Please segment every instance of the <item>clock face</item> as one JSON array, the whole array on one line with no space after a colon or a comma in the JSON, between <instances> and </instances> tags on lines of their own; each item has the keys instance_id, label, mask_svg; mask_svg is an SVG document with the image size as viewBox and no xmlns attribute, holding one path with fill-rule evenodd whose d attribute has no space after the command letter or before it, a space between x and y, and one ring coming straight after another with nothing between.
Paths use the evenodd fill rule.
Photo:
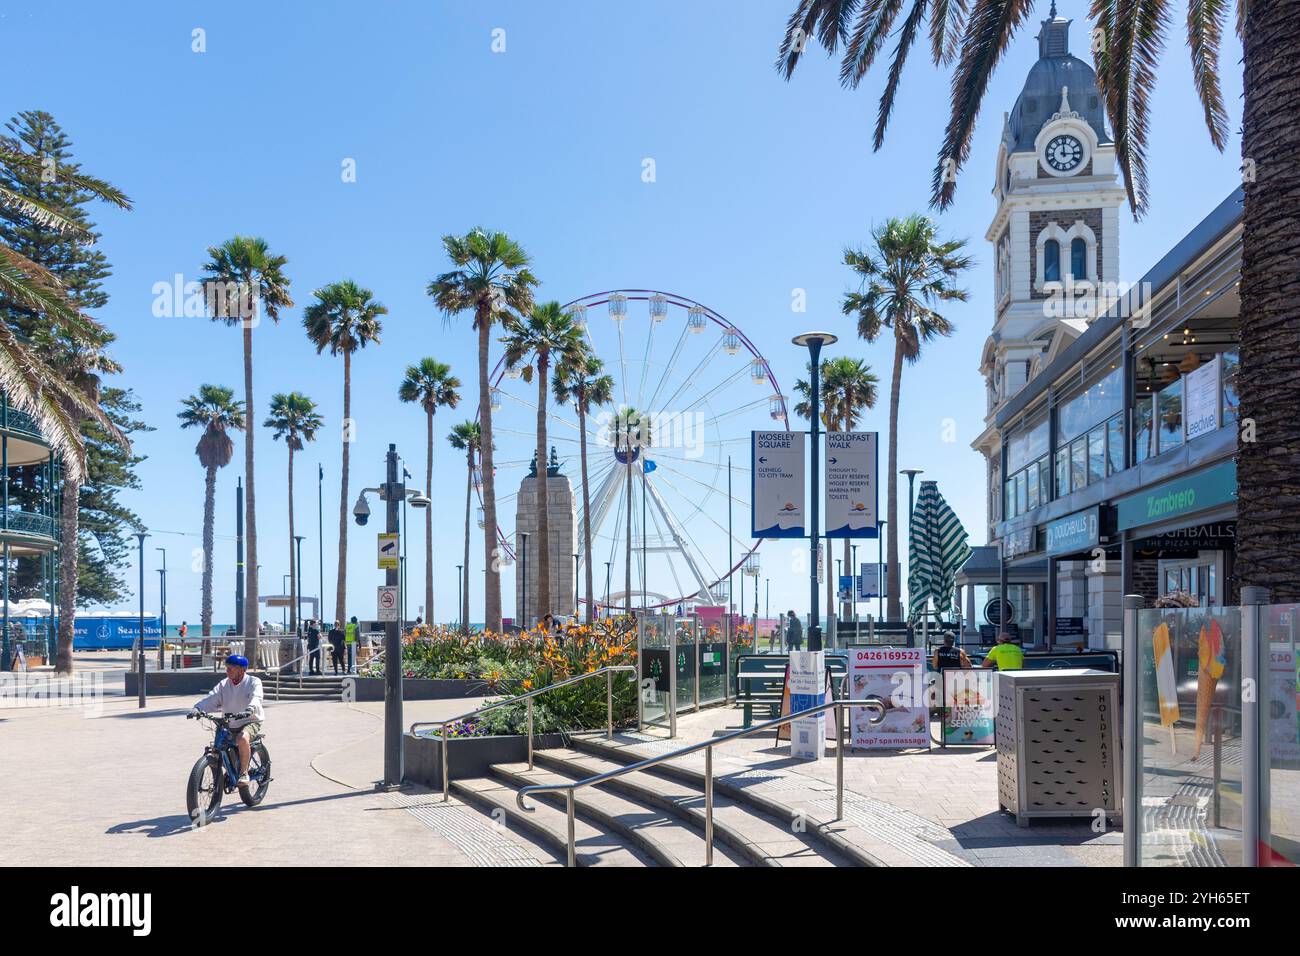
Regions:
<instances>
[{"instance_id":1,"label":"clock face","mask_svg":"<svg viewBox=\"0 0 1300 956\"><path fill-rule=\"evenodd\" d=\"M1048 165L1053 169L1060 172L1068 172L1079 166L1083 157L1083 146L1078 139L1070 135L1059 135L1052 138L1047 145L1045 152L1045 159Z\"/></svg>"}]
</instances>

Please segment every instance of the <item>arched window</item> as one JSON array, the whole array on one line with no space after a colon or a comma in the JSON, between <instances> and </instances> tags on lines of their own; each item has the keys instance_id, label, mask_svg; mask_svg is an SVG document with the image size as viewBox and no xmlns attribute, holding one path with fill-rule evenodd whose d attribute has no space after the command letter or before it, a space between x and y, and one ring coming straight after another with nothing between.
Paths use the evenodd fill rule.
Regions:
<instances>
[{"instance_id":1,"label":"arched window","mask_svg":"<svg viewBox=\"0 0 1300 956\"><path fill-rule=\"evenodd\" d=\"M1044 245L1044 271L1043 282L1059 282L1061 278L1060 258L1061 252L1059 241L1050 238Z\"/></svg>"},{"instance_id":2,"label":"arched window","mask_svg":"<svg viewBox=\"0 0 1300 956\"><path fill-rule=\"evenodd\" d=\"M1071 242L1071 274L1073 279L1077 281L1085 280L1088 278L1086 261L1087 257L1087 245L1084 239L1076 237Z\"/></svg>"}]
</instances>

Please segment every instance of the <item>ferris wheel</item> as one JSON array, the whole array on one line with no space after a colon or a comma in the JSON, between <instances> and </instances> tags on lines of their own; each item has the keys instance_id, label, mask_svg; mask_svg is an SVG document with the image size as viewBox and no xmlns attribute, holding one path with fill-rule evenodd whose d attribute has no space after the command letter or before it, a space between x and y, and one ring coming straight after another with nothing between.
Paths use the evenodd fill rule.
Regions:
<instances>
[{"instance_id":1,"label":"ferris wheel","mask_svg":"<svg viewBox=\"0 0 1300 956\"><path fill-rule=\"evenodd\" d=\"M547 445L555 451L556 471L571 481L576 511L575 582L586 576L578 570L591 561L596 604L613 611L726 603L728 577L735 572L758 574L757 544L749 539L750 430L789 428L786 401L768 362L737 324L696 300L655 290L622 289L585 296L564 306L613 381L609 405L590 408L586 422L592 553L585 548L579 417L572 403L561 404L547 396ZM519 485L535 468L538 389L501 358L490 376L499 527L495 529L508 565L518 554L514 525ZM635 439L628 438L627 421L636 417ZM585 590L578 588L579 604L585 603Z\"/></svg>"}]
</instances>

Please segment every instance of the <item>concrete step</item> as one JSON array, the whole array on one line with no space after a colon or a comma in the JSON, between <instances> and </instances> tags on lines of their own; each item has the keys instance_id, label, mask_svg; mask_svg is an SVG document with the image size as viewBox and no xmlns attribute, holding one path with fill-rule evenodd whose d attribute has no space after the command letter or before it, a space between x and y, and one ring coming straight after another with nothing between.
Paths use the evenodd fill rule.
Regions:
<instances>
[{"instance_id":1,"label":"concrete step","mask_svg":"<svg viewBox=\"0 0 1300 956\"><path fill-rule=\"evenodd\" d=\"M619 793L592 787L575 792L575 813L605 832L618 835L661 866L680 867L706 865L706 847L702 831L682 825L682 820L673 812L633 800ZM541 751L535 757L535 769L530 771L526 763L495 765L490 768L492 775L517 790L530 785L571 783L574 777L537 766ZM746 866L750 861L715 838L713 865L717 867ZM564 811L565 794L542 794L530 799L530 804L547 803ZM564 761L553 761L562 767Z\"/></svg>"},{"instance_id":2,"label":"concrete step","mask_svg":"<svg viewBox=\"0 0 1300 956\"><path fill-rule=\"evenodd\" d=\"M459 798L515 828L525 831L564 861L567 856L567 817L565 811L538 801L533 802L535 809L530 814L520 811L516 803L516 789L495 778L472 778L450 782L450 788ZM602 831L575 814L575 853L577 865L581 867L598 866L646 867L659 865L656 861L642 852L627 846L625 838Z\"/></svg>"},{"instance_id":3,"label":"concrete step","mask_svg":"<svg viewBox=\"0 0 1300 956\"><path fill-rule=\"evenodd\" d=\"M808 821L802 832L793 831L791 810L772 797L728 781L714 768L715 830L721 817L718 808L726 800L746 814L745 818L766 821L768 829L754 829L753 836L773 865L880 866L879 861L847 839L815 821ZM622 777L610 782L634 781L649 791L672 795L678 801L692 794L698 802L698 812L703 813L703 773L701 769L670 761ZM605 772L618 766L634 763L643 758L605 740L603 735L573 736L572 748L584 757L583 766L596 772ZM668 781L677 784L677 790L667 788ZM552 750L537 753L557 754Z\"/></svg>"},{"instance_id":4,"label":"concrete step","mask_svg":"<svg viewBox=\"0 0 1300 956\"><path fill-rule=\"evenodd\" d=\"M823 867L860 865L860 861L845 855L808 832L798 832L789 813L775 814L722 791L715 774L714 789L714 818L715 861L720 844L750 865L782 867L803 866ZM639 803L670 812L702 837L705 824L705 803L702 773L697 782L688 782L670 775L655 774L652 769L625 774L600 785ZM617 769L631 762L585 751L549 749L535 753L535 761L572 779L580 779ZM585 788L578 793L589 792L595 788Z\"/></svg>"}]
</instances>

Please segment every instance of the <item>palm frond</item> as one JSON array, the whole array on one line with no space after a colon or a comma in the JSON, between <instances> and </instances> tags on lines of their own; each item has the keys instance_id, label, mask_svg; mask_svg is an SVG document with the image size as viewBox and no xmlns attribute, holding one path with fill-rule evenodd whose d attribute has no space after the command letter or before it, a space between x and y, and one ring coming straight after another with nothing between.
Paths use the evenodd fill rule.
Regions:
<instances>
[{"instance_id":1,"label":"palm frond","mask_svg":"<svg viewBox=\"0 0 1300 956\"><path fill-rule=\"evenodd\" d=\"M1030 13L1033 0L976 0L962 38L962 54L952 80L951 114L932 182L932 204L942 209L952 202L955 189L956 173L968 160L974 127L992 74L1018 29Z\"/></svg>"},{"instance_id":2,"label":"palm frond","mask_svg":"<svg viewBox=\"0 0 1300 956\"><path fill-rule=\"evenodd\" d=\"M1226 0L1189 0L1187 14L1188 42L1192 59L1193 79L1203 109L1212 144L1221 151L1225 148L1228 134L1228 119L1222 96L1219 74L1219 50L1228 12Z\"/></svg>"},{"instance_id":3,"label":"palm frond","mask_svg":"<svg viewBox=\"0 0 1300 956\"><path fill-rule=\"evenodd\" d=\"M902 6L902 0L870 0L862 10L841 62L840 73L841 84L847 88L856 88L869 70L881 48L888 37L893 24Z\"/></svg>"},{"instance_id":4,"label":"palm frond","mask_svg":"<svg viewBox=\"0 0 1300 956\"><path fill-rule=\"evenodd\" d=\"M105 201L124 209L130 209L132 204L130 199L120 190L107 181L72 170L68 166L61 167L56 164L54 168L56 182L69 185L88 193L95 198ZM30 170L45 170L44 158L23 151L6 144L0 144L0 165L15 167L21 166Z\"/></svg>"},{"instance_id":5,"label":"palm frond","mask_svg":"<svg viewBox=\"0 0 1300 956\"><path fill-rule=\"evenodd\" d=\"M901 29L888 76L887 83L879 104L877 120L873 141L873 149L878 151L882 145L908 53L916 39L916 35L927 9L927 0L916 0Z\"/></svg>"},{"instance_id":6,"label":"palm frond","mask_svg":"<svg viewBox=\"0 0 1300 956\"><path fill-rule=\"evenodd\" d=\"M932 59L935 65L950 65L956 56L968 8L968 0L934 0L930 14L930 34Z\"/></svg>"}]
</instances>

